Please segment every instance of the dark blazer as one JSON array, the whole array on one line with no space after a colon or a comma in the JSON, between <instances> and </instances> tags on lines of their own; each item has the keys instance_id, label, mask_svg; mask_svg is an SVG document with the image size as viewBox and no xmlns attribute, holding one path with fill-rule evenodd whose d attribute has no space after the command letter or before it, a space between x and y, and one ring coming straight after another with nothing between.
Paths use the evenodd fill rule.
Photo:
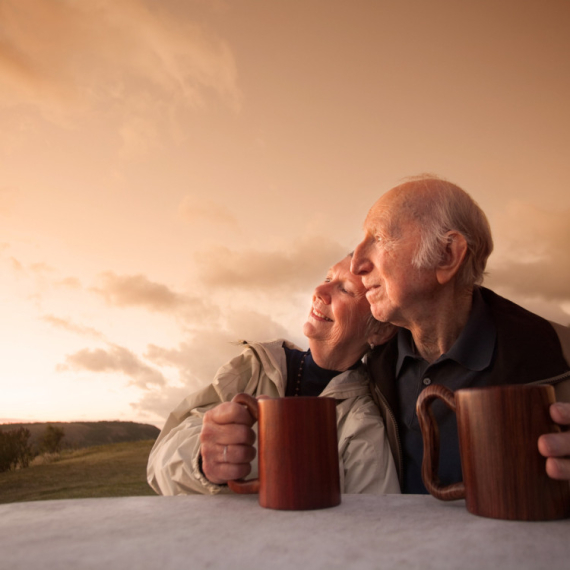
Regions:
<instances>
[{"instance_id":1,"label":"dark blazer","mask_svg":"<svg viewBox=\"0 0 570 570\"><path fill-rule=\"evenodd\" d=\"M493 357L490 366L480 372L482 376L480 385L520 384L525 383L550 383L555 386L557 401L570 401L570 329L549 321L496 294L491 290L481 287L480 291L484 301L490 309L497 333ZM395 373L398 354L398 341L396 336L387 343L374 349L366 359L372 384L371 389L373 397L379 407L385 422L390 444L401 482L403 471L400 440L398 432L398 420L394 411L398 410ZM441 449L446 449L446 443L441 441Z\"/></svg>"}]
</instances>

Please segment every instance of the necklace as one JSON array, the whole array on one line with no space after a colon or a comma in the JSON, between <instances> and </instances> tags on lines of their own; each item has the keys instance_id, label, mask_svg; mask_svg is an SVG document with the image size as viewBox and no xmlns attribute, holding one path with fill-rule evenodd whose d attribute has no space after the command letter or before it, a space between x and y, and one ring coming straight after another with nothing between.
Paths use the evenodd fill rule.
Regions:
<instances>
[{"instance_id":1,"label":"necklace","mask_svg":"<svg viewBox=\"0 0 570 570\"><path fill-rule=\"evenodd\" d=\"M306 357L309 351L303 353L296 380L294 397L300 396L301 392L301 387L302 377L305 360Z\"/></svg>"}]
</instances>

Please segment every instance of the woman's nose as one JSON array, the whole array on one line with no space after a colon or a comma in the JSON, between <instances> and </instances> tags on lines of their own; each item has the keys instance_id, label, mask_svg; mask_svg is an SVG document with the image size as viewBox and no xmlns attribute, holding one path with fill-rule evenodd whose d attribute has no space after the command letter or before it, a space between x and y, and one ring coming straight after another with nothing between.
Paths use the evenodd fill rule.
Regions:
<instances>
[{"instance_id":1,"label":"woman's nose","mask_svg":"<svg viewBox=\"0 0 570 570\"><path fill-rule=\"evenodd\" d=\"M361 276L368 273L372 270L373 266L368 256L368 240L366 239L359 243L355 249L352 257L350 270L353 274Z\"/></svg>"},{"instance_id":2,"label":"woman's nose","mask_svg":"<svg viewBox=\"0 0 570 570\"><path fill-rule=\"evenodd\" d=\"M316 287L314 294L315 297L319 299L325 304L330 304L331 300L330 283L325 283Z\"/></svg>"}]
</instances>

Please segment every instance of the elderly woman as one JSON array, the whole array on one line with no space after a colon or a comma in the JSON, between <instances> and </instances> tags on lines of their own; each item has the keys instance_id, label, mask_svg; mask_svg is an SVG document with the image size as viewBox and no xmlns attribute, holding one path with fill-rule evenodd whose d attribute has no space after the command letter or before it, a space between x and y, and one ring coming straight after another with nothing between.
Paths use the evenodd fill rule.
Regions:
<instances>
[{"instance_id":1,"label":"elderly woman","mask_svg":"<svg viewBox=\"0 0 570 570\"><path fill-rule=\"evenodd\" d=\"M259 343L244 342L244 352L221 368L210 386L187 397L169 417L150 454L148 466L148 482L155 491L166 496L193 493L214 494L222 491L229 492L226 481L246 477L250 472L257 475L254 425L250 414L240 405L230 400L239 392L272 397L295 396L328 396L336 399L341 485L342 493L400 493L396 470L381 417L370 395L369 380L361 360L371 345L384 343L395 334L393 327L373 319L361 279L350 273L350 256L331 267L324 282L315 288L308 318L302 329L309 342L309 351L302 351L286 340Z\"/></svg>"}]
</instances>

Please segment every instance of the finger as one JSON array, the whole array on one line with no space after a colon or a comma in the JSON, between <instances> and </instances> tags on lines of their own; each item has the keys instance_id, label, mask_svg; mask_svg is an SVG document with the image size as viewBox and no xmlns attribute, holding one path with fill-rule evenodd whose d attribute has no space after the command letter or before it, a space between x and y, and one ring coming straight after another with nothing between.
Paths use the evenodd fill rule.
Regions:
<instances>
[{"instance_id":1,"label":"finger","mask_svg":"<svg viewBox=\"0 0 570 570\"><path fill-rule=\"evenodd\" d=\"M551 478L559 480L570 480L570 459L565 459L549 457L546 462L546 469L547 473Z\"/></svg>"},{"instance_id":2,"label":"finger","mask_svg":"<svg viewBox=\"0 0 570 570\"><path fill-rule=\"evenodd\" d=\"M213 463L209 463L204 458L202 466L202 470L207 479L214 484L225 484L229 480L233 480L246 477L251 471L251 463L221 463L217 462Z\"/></svg>"},{"instance_id":3,"label":"finger","mask_svg":"<svg viewBox=\"0 0 570 570\"><path fill-rule=\"evenodd\" d=\"M552 419L557 423L563 425L570 425L570 403L557 402L550 406L550 414Z\"/></svg>"},{"instance_id":4,"label":"finger","mask_svg":"<svg viewBox=\"0 0 570 570\"><path fill-rule=\"evenodd\" d=\"M204 422L214 422L218 424L243 424L251 427L255 423L254 419L245 407L234 402L225 402L206 412L204 416Z\"/></svg>"},{"instance_id":5,"label":"finger","mask_svg":"<svg viewBox=\"0 0 570 570\"><path fill-rule=\"evenodd\" d=\"M201 444L208 444L213 446L236 445L253 445L255 441L255 433L252 428L242 424L226 424L204 423L200 435L200 440Z\"/></svg>"},{"instance_id":6,"label":"finger","mask_svg":"<svg viewBox=\"0 0 570 570\"><path fill-rule=\"evenodd\" d=\"M564 432L545 434L539 437L538 444L539 451L543 456L552 458L570 456L570 431L562 431ZM550 413L552 420L561 425L570 425L570 403L557 402L550 406Z\"/></svg>"},{"instance_id":7,"label":"finger","mask_svg":"<svg viewBox=\"0 0 570 570\"><path fill-rule=\"evenodd\" d=\"M545 434L539 437L538 444L539 452L546 457L561 457L570 456L570 431L565 432Z\"/></svg>"},{"instance_id":8,"label":"finger","mask_svg":"<svg viewBox=\"0 0 570 570\"><path fill-rule=\"evenodd\" d=\"M244 478L251 473L251 466L249 463L243 464L227 463L225 464L219 464L217 467L217 472L220 479L223 483L227 483L227 481L232 480L240 479Z\"/></svg>"},{"instance_id":9,"label":"finger","mask_svg":"<svg viewBox=\"0 0 570 570\"><path fill-rule=\"evenodd\" d=\"M256 455L256 449L250 445L224 445L220 453L220 463L233 463L238 464L251 463Z\"/></svg>"},{"instance_id":10,"label":"finger","mask_svg":"<svg viewBox=\"0 0 570 570\"><path fill-rule=\"evenodd\" d=\"M221 484L226 483L228 479L233 479L245 477L251 470L251 461L255 458L256 452L255 448L251 446L239 445L225 445L223 446L202 446L201 450L202 458L202 471L208 480L216 484Z\"/></svg>"}]
</instances>

